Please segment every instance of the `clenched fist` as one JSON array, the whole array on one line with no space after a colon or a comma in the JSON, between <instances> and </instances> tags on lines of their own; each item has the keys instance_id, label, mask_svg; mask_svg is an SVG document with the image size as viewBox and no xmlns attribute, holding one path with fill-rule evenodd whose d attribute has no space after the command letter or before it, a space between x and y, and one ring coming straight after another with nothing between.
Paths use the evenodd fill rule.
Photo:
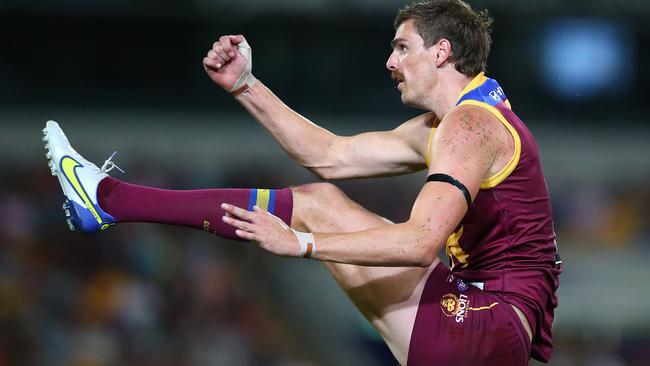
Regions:
<instances>
[{"instance_id":1,"label":"clenched fist","mask_svg":"<svg viewBox=\"0 0 650 366\"><path fill-rule=\"evenodd\" d=\"M220 37L218 41L214 43L212 48L203 60L204 69L213 81L218 85L234 95L238 95L244 92L254 85L257 81L251 73L252 69L252 60L251 49L245 39L242 35L228 35Z\"/></svg>"}]
</instances>

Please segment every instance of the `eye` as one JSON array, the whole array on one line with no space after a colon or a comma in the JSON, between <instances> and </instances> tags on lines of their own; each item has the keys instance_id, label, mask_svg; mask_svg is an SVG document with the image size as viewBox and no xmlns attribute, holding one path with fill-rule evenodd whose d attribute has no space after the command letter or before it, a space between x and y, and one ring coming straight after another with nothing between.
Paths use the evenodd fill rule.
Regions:
<instances>
[{"instance_id":1,"label":"eye","mask_svg":"<svg viewBox=\"0 0 650 366\"><path fill-rule=\"evenodd\" d=\"M403 43L401 43L397 45L397 50L398 50L400 54L404 54L408 52L409 49L407 45Z\"/></svg>"}]
</instances>

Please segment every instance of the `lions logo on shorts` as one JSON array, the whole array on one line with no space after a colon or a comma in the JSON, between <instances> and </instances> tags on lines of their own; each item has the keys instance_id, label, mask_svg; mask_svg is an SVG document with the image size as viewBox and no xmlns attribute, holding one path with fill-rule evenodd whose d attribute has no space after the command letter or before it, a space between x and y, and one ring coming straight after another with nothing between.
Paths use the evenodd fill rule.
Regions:
<instances>
[{"instance_id":1,"label":"lions logo on shorts","mask_svg":"<svg viewBox=\"0 0 650 366\"><path fill-rule=\"evenodd\" d=\"M447 294L442 297L440 304L443 312L447 317L455 317L456 323L462 323L468 315L469 305L469 301L467 296L463 294L460 295L460 298L452 294Z\"/></svg>"},{"instance_id":2,"label":"lions logo on shorts","mask_svg":"<svg viewBox=\"0 0 650 366\"><path fill-rule=\"evenodd\" d=\"M444 314L449 317L455 316L458 312L460 303L458 297L452 294L448 294L443 296L440 303Z\"/></svg>"}]
</instances>

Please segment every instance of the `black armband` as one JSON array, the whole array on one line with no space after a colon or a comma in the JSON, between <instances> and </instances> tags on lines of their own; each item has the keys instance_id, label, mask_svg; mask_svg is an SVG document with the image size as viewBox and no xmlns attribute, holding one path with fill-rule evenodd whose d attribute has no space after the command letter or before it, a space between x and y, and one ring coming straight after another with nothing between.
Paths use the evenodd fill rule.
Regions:
<instances>
[{"instance_id":1,"label":"black armband","mask_svg":"<svg viewBox=\"0 0 650 366\"><path fill-rule=\"evenodd\" d=\"M453 185L459 189L463 194L466 200L468 210L471 205L471 197L469 192L465 186L461 182L446 174L439 173L435 173L428 176L426 182L432 182L434 181L447 183Z\"/></svg>"}]
</instances>

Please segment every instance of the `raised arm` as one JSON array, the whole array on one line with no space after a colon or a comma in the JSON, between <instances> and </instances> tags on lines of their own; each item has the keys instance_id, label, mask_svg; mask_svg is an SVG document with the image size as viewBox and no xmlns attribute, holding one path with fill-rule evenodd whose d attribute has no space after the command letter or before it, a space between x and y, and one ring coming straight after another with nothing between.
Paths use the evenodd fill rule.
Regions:
<instances>
[{"instance_id":1,"label":"raised arm","mask_svg":"<svg viewBox=\"0 0 650 366\"><path fill-rule=\"evenodd\" d=\"M338 179L406 174L425 168L424 149L429 131L436 120L432 114L426 114L408 121L391 131L370 132L349 137L339 136L313 123L288 107L264 85L251 75L252 64L250 50L243 36L223 36L213 46L203 61L207 73L215 83L233 94L237 99L295 161L326 179Z\"/></svg>"},{"instance_id":2,"label":"raised arm","mask_svg":"<svg viewBox=\"0 0 650 366\"><path fill-rule=\"evenodd\" d=\"M364 133L349 137L336 135L310 121L288 107L266 87L258 82L250 91L237 97L238 101L270 132L273 137L294 160L323 178L328 179L341 179L405 174L425 168L424 152L418 150L419 146L426 146L427 134L436 118L431 115L420 116L406 122L393 130Z\"/></svg>"}]
</instances>

